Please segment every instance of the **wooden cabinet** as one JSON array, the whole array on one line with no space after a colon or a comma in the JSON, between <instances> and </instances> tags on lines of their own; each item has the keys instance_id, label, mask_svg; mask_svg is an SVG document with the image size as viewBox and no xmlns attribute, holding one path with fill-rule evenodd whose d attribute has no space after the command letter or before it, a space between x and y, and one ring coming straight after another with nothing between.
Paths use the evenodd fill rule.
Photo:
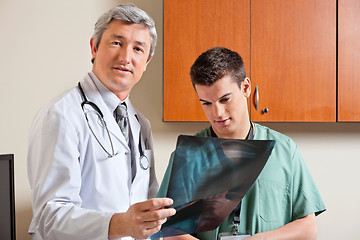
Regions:
<instances>
[{"instance_id":1,"label":"wooden cabinet","mask_svg":"<svg viewBox=\"0 0 360 240\"><path fill-rule=\"evenodd\" d=\"M360 45L360 1L356 0L343 0L338 2L338 121L360 121Z\"/></svg>"},{"instance_id":2,"label":"wooden cabinet","mask_svg":"<svg viewBox=\"0 0 360 240\"><path fill-rule=\"evenodd\" d=\"M164 0L164 121L207 121L206 117L203 112L197 96L192 86L189 74L191 66L199 55L206 50L215 46L221 46L229 48L240 53L246 59L250 59L250 0L209 0L205 1L183 0ZM247 61L246 66L248 70L251 63Z\"/></svg>"},{"instance_id":3,"label":"wooden cabinet","mask_svg":"<svg viewBox=\"0 0 360 240\"><path fill-rule=\"evenodd\" d=\"M249 103L252 121L305 122L360 121L360 70L359 66L360 34L360 2L356 0L348 0L338 1L338 10L336 0L274 0L211 0L207 1L195 0L164 0L164 121L207 121L191 83L189 73L191 65L202 52L214 46L223 46L239 52L243 58L247 72L252 82L252 92ZM338 53L337 50L337 33L338 35Z\"/></svg>"},{"instance_id":4,"label":"wooden cabinet","mask_svg":"<svg viewBox=\"0 0 360 240\"><path fill-rule=\"evenodd\" d=\"M251 0L251 77L252 83L251 116L252 121L287 121L332 122L336 121L336 0L323 1L311 0L298 0L294 1L282 0Z\"/></svg>"}]
</instances>

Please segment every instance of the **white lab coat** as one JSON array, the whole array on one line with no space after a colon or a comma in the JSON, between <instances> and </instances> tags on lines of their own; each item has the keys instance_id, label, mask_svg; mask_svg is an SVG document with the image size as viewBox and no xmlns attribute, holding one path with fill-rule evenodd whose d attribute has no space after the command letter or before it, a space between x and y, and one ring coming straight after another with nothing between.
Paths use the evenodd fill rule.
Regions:
<instances>
[{"instance_id":1,"label":"white lab coat","mask_svg":"<svg viewBox=\"0 0 360 240\"><path fill-rule=\"evenodd\" d=\"M147 119L128 102L128 114L135 147L136 169L135 179L131 181L131 172L129 148L121 131L108 107L103 100L95 84L88 74L81 82L82 87L88 100L93 102L101 109L108 127L115 152L119 153L110 159L94 137L87 124L81 105L83 100L78 88L74 88L53 101L48 105L41 109L34 119L29 136L28 167L28 175L32 193L33 217L29 230L32 235L33 239L59 239L63 240L98 239L107 239L109 223L112 215L116 212L124 212L133 204L155 196L158 186L154 171L153 143L150 125ZM111 152L111 145L105 129L101 125L97 115L93 112L88 115L91 126L99 140L107 150ZM145 171L139 165L140 154L138 148L140 128L138 122L141 126L141 138L143 151L150 161L150 168ZM84 112L93 111L87 104Z\"/></svg>"}]
</instances>

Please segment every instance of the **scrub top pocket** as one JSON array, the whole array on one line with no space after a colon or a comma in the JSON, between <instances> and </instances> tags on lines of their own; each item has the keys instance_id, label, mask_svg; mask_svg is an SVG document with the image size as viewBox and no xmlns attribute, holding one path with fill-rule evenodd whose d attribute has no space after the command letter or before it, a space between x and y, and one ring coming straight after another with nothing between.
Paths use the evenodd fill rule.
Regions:
<instances>
[{"instance_id":1,"label":"scrub top pocket","mask_svg":"<svg viewBox=\"0 0 360 240\"><path fill-rule=\"evenodd\" d=\"M262 219L266 222L278 222L283 220L284 215L284 211L287 211L286 207L287 205L286 201L289 194L289 188L288 184L284 181L278 181L262 179L258 179L259 189L259 214Z\"/></svg>"}]
</instances>

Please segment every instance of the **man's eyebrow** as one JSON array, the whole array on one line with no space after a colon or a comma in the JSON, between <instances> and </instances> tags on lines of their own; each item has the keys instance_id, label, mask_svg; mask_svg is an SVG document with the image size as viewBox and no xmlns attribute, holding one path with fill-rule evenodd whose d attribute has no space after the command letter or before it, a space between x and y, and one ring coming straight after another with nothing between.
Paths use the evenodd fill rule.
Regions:
<instances>
[{"instance_id":1,"label":"man's eyebrow","mask_svg":"<svg viewBox=\"0 0 360 240\"><path fill-rule=\"evenodd\" d=\"M200 102L209 103L211 103L209 101L201 99L199 99Z\"/></svg>"},{"instance_id":2,"label":"man's eyebrow","mask_svg":"<svg viewBox=\"0 0 360 240\"><path fill-rule=\"evenodd\" d=\"M219 100L223 98L225 98L231 95L231 91L230 93L227 93L220 97Z\"/></svg>"},{"instance_id":3,"label":"man's eyebrow","mask_svg":"<svg viewBox=\"0 0 360 240\"><path fill-rule=\"evenodd\" d=\"M225 94L218 99L219 100L220 100L227 97L231 95L231 93L227 93ZM203 99L199 99L200 102L209 103L211 102Z\"/></svg>"},{"instance_id":4,"label":"man's eyebrow","mask_svg":"<svg viewBox=\"0 0 360 240\"><path fill-rule=\"evenodd\" d=\"M126 38L124 36L115 34L112 34L110 37L113 39L126 40ZM147 46L146 42L140 41L135 41L136 43L137 44L142 46L145 47Z\"/></svg>"},{"instance_id":5,"label":"man's eyebrow","mask_svg":"<svg viewBox=\"0 0 360 240\"><path fill-rule=\"evenodd\" d=\"M117 39L125 39L125 37L121 35L113 34L109 37Z\"/></svg>"},{"instance_id":6,"label":"man's eyebrow","mask_svg":"<svg viewBox=\"0 0 360 240\"><path fill-rule=\"evenodd\" d=\"M145 48L147 47L147 46L146 42L139 41L135 41L137 44Z\"/></svg>"}]
</instances>

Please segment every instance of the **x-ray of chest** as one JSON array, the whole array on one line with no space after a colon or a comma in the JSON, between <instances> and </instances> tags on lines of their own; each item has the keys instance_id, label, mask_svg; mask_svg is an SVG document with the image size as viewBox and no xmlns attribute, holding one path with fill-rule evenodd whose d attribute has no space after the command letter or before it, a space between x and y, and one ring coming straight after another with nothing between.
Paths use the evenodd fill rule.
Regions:
<instances>
[{"instance_id":1,"label":"x-ray of chest","mask_svg":"<svg viewBox=\"0 0 360 240\"><path fill-rule=\"evenodd\" d=\"M226 139L211 137L204 137L181 135L178 138L169 182L164 182L161 184L168 184L166 197L172 198L174 201L173 207L177 210L176 214L168 219L159 232L151 236L151 238L157 238L202 232L212 230L219 226L222 222L235 208L250 188L264 167L276 142L269 140L248 140Z\"/></svg>"}]
</instances>

